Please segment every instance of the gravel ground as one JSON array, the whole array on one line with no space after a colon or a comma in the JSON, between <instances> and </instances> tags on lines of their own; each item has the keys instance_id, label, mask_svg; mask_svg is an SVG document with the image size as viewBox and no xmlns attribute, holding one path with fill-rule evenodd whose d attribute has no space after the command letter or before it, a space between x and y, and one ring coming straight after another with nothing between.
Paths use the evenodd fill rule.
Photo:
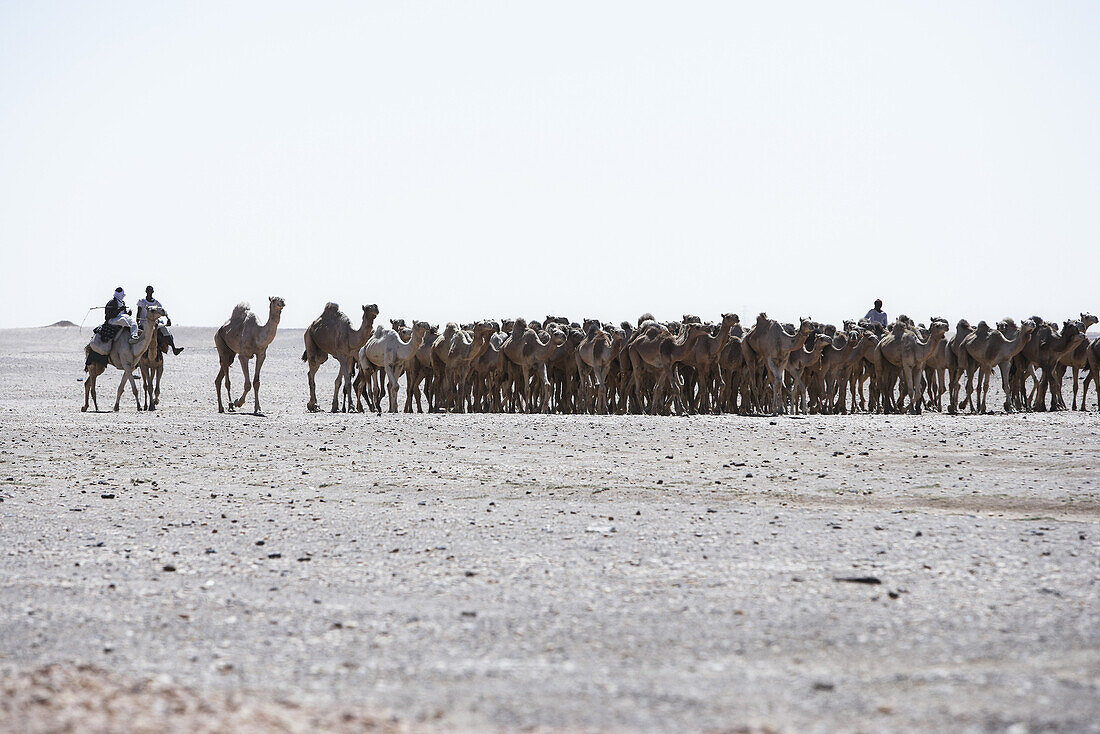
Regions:
<instances>
[{"instance_id":1,"label":"gravel ground","mask_svg":"<svg viewBox=\"0 0 1100 734\"><path fill-rule=\"evenodd\" d=\"M119 712L155 711L164 730L365 730L868 731L1100 731L1100 414L956 416L646 417L308 414L300 330L283 330L268 353L262 389L266 417L216 413L212 381L217 369L211 329L176 329L185 354L168 360L160 411L137 414L131 396L120 413L80 413L83 333L63 328L0 332L0 665L0 730L62 730L74 710L89 712L75 730L141 730L146 717L113 714L103 701L123 699ZM120 373L112 369L100 380L100 407L110 409ZM331 361L318 386L332 386Z\"/></svg>"}]
</instances>

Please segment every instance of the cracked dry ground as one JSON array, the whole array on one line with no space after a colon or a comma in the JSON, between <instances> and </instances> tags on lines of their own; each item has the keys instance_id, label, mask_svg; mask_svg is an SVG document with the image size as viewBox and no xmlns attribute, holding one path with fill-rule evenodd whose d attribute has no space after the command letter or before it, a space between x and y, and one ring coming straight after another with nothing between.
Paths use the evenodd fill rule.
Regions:
<instances>
[{"instance_id":1,"label":"cracked dry ground","mask_svg":"<svg viewBox=\"0 0 1100 734\"><path fill-rule=\"evenodd\" d=\"M162 410L146 415L124 399L122 414L80 414L81 338L75 329L0 331L0 663L0 730L97 730L591 730L696 731L1099 730L1100 712L1100 414L736 418L307 414L300 331L281 331L264 365L265 418L214 413L212 329L177 329L187 352L167 363ZM101 408L111 404L119 373L111 370L100 383Z\"/></svg>"}]
</instances>

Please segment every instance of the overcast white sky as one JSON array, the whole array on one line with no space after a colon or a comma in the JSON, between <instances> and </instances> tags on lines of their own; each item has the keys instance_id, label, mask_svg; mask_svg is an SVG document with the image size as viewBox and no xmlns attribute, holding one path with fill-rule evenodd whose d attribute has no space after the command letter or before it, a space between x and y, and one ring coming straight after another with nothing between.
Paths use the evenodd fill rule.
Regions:
<instances>
[{"instance_id":1,"label":"overcast white sky","mask_svg":"<svg viewBox=\"0 0 1100 734\"><path fill-rule=\"evenodd\" d=\"M306 326L331 299L357 318L360 304L377 302L383 315L439 321L551 313L622 320L648 310L663 318L731 311L834 320L863 314L878 295L891 315L991 318L1040 314L1054 319L1100 308L1100 3L603 2L29 2L0 3L0 327L29 326L82 317L123 284L133 300L151 282L179 325L219 325L241 299L266 312L267 295L285 296L284 326Z\"/></svg>"}]
</instances>

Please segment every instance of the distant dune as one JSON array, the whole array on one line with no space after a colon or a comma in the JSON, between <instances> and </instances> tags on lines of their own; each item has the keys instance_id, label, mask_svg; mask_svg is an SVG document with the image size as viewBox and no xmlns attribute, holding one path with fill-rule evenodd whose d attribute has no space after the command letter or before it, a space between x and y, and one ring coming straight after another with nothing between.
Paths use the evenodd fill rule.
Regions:
<instances>
[{"instance_id":1,"label":"distant dune","mask_svg":"<svg viewBox=\"0 0 1100 734\"><path fill-rule=\"evenodd\" d=\"M44 328L63 327L74 327L78 325L68 320L62 320L49 325Z\"/></svg>"}]
</instances>

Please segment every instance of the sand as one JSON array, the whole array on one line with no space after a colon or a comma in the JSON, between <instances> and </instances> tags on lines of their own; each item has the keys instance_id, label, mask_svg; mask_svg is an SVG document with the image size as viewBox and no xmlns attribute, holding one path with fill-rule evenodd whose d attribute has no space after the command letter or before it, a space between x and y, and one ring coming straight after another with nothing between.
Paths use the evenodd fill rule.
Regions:
<instances>
[{"instance_id":1,"label":"sand","mask_svg":"<svg viewBox=\"0 0 1100 734\"><path fill-rule=\"evenodd\" d=\"M0 730L11 731L118 730L707 731L1100 731L1100 413L1087 413L969 416L650 417L309 414L300 330L282 330L268 354L262 389L265 417L215 413L213 329L175 329L185 354L168 358L160 411L138 414L131 395L120 413L79 413L85 329L0 330ZM100 407L110 409L120 374L111 368L100 381ZM319 398L326 405L336 367L322 367Z\"/></svg>"}]
</instances>

